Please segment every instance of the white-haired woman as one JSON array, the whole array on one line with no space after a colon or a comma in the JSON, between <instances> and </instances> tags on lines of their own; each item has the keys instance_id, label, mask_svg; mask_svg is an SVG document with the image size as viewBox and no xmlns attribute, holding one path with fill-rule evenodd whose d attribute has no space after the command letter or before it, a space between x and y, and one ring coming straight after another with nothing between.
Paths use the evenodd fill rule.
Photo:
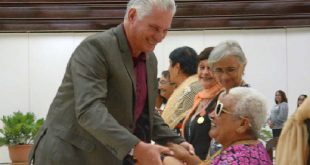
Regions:
<instances>
[{"instance_id":1,"label":"white-haired woman","mask_svg":"<svg viewBox=\"0 0 310 165\"><path fill-rule=\"evenodd\" d=\"M212 137L224 147L217 152L214 156L204 161L200 160L197 156L192 155L182 147L172 144L171 147L175 154L176 159L173 157L166 157L164 160L164 164L169 165L174 165L186 163L189 165L195 165L199 164L202 165L209 164L213 165L222 164L237 164L241 165L248 164L258 164L271 165L272 163L263 144L258 139L258 134L266 119L267 113L266 100L261 94L252 88L238 87L231 89L219 99L215 111L210 116L212 120L212 127L208 134Z\"/></svg>"},{"instance_id":2,"label":"white-haired woman","mask_svg":"<svg viewBox=\"0 0 310 165\"><path fill-rule=\"evenodd\" d=\"M226 41L217 45L212 51L208 60L208 64L212 71L215 77L222 85L227 91L231 88L239 86L250 86L243 81L243 76L245 69L245 67L247 63L247 59L241 47L238 42L234 41Z\"/></svg>"},{"instance_id":3,"label":"white-haired woman","mask_svg":"<svg viewBox=\"0 0 310 165\"><path fill-rule=\"evenodd\" d=\"M225 90L227 93L231 88L240 86L249 87L249 85L243 80L243 76L245 71L245 68L247 63L247 59L241 47L237 41L228 40L221 43L216 46L211 53L210 56L208 60L208 64L215 78L222 86ZM209 155L213 155L217 150L221 148L221 146L217 144L213 139L211 143ZM222 92L220 93L224 93L226 92Z\"/></svg>"}]
</instances>

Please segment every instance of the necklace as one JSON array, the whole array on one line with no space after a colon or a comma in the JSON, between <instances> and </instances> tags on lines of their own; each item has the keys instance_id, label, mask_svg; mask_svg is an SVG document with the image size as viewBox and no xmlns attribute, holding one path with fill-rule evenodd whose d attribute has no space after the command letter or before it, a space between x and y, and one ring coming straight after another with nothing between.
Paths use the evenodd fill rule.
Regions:
<instances>
[{"instance_id":1,"label":"necklace","mask_svg":"<svg viewBox=\"0 0 310 165\"><path fill-rule=\"evenodd\" d=\"M250 139L248 140L241 140L233 143L231 146L233 145L240 144L256 144L260 141L256 140Z\"/></svg>"},{"instance_id":2,"label":"necklace","mask_svg":"<svg viewBox=\"0 0 310 165\"><path fill-rule=\"evenodd\" d=\"M210 101L202 100L198 107L196 112L195 113L192 117L192 118L196 118L194 117L199 116L198 120L197 118L197 123L200 124L204 123L205 120L204 117L206 115L206 111L205 110L208 105L209 105Z\"/></svg>"}]
</instances>

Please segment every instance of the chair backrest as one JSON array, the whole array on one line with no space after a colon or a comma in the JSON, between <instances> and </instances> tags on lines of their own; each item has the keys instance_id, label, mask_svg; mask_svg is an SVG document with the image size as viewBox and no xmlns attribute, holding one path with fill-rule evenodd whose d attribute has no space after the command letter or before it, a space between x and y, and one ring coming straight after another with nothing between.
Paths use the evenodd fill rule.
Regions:
<instances>
[{"instance_id":1,"label":"chair backrest","mask_svg":"<svg viewBox=\"0 0 310 165\"><path fill-rule=\"evenodd\" d=\"M271 160L273 160L273 149L275 149L277 145L278 141L278 137L274 137L276 138L273 138L268 141L267 141L266 145L266 149Z\"/></svg>"}]
</instances>

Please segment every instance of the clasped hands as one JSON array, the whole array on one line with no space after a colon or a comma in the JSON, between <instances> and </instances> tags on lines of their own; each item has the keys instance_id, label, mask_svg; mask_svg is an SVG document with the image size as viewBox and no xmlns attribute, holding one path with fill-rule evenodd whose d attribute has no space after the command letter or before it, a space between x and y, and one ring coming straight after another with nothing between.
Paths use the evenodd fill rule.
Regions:
<instances>
[{"instance_id":1,"label":"clasped hands","mask_svg":"<svg viewBox=\"0 0 310 165\"><path fill-rule=\"evenodd\" d=\"M136 146L134 151L134 155L133 155L137 161L136 165L163 165L163 161L161 159L161 155L166 155L170 157L175 157L177 161L178 160L182 160L184 156L189 155L194 155L194 149L192 145L187 142L183 142L178 145L178 144L169 143L168 142L167 147L155 144L143 143L145 142L140 141Z\"/></svg>"}]
</instances>

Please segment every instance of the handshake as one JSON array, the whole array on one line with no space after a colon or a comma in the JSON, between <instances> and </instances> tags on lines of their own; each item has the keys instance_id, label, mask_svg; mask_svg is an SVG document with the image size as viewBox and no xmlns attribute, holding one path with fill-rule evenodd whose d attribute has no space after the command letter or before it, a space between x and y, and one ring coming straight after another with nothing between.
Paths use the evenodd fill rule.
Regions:
<instances>
[{"instance_id":1,"label":"handshake","mask_svg":"<svg viewBox=\"0 0 310 165\"><path fill-rule=\"evenodd\" d=\"M193 146L187 142L183 142L179 144L169 143L168 143L166 147L158 145L155 144L155 145L142 142L139 142L136 146L134 150L134 155L133 155L137 161L136 165L185 165L183 164L192 165L197 164L202 161L195 155Z\"/></svg>"}]
</instances>

